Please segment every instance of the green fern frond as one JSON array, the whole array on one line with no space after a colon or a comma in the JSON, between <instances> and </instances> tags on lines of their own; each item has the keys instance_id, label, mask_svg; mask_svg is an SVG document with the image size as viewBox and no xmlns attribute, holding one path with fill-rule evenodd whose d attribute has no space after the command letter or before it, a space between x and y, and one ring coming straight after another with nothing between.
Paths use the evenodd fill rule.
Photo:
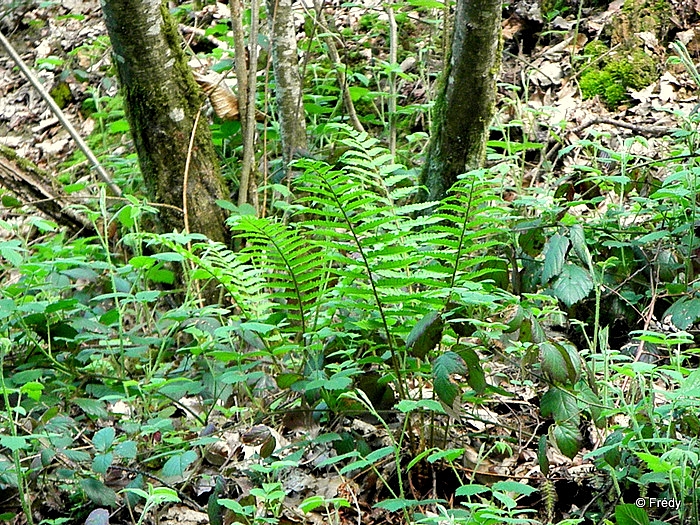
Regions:
<instances>
[{"instance_id":1,"label":"green fern frond","mask_svg":"<svg viewBox=\"0 0 700 525\"><path fill-rule=\"evenodd\" d=\"M199 234L180 234L176 233L164 234L143 233L138 236L152 246L165 247L193 265L197 271L193 273L192 278L214 279L218 282L232 299L240 311L243 317L252 320L260 319L267 314L270 303L268 294L264 290L265 281L260 270L252 266L224 245L210 240Z\"/></svg>"},{"instance_id":2,"label":"green fern frond","mask_svg":"<svg viewBox=\"0 0 700 525\"><path fill-rule=\"evenodd\" d=\"M250 256L250 262L264 272L268 287L272 290L270 295L287 314L298 328L300 337L317 328L313 324L317 316L314 312L322 303L322 297L329 275L327 267L329 263L323 256L320 248L309 245L309 241L295 229L266 218L258 218L245 215L232 217L228 222L237 237L246 240L246 246L242 252Z\"/></svg>"}]
</instances>

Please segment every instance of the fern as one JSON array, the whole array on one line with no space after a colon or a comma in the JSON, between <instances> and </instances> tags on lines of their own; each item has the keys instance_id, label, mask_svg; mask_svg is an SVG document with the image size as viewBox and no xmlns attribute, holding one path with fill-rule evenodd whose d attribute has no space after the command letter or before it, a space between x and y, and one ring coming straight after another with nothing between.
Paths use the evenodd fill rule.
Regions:
<instances>
[{"instance_id":1,"label":"fern","mask_svg":"<svg viewBox=\"0 0 700 525\"><path fill-rule=\"evenodd\" d=\"M213 279L218 282L234 302L244 318L250 320L259 320L269 312L270 298L264 288L265 282L261 271L248 263L221 243L214 242L199 234L186 235L177 233L165 234L139 233L138 237L146 241L149 245L165 247L179 256L180 260L188 261L195 270L190 277L194 279Z\"/></svg>"},{"instance_id":2,"label":"fern","mask_svg":"<svg viewBox=\"0 0 700 525\"><path fill-rule=\"evenodd\" d=\"M287 314L290 321L299 328L298 339L302 340L307 333L315 331L318 311L323 302L322 297L329 277L328 262L318 248L309 248L308 240L295 229L269 219L245 215L231 217L229 224L238 237L246 240L246 246L242 255L265 276L266 284L271 290L270 296Z\"/></svg>"}]
</instances>

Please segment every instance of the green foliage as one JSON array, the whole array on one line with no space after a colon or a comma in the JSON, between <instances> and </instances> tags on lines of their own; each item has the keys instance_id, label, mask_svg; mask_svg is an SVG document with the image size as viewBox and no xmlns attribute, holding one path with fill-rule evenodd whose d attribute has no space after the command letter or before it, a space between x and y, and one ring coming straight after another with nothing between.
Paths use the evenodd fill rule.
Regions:
<instances>
[{"instance_id":1,"label":"green foliage","mask_svg":"<svg viewBox=\"0 0 700 525\"><path fill-rule=\"evenodd\" d=\"M600 96L607 106L612 109L628 100L628 89L639 90L655 81L658 77L657 67L653 59L641 49L634 48L626 52L619 52L607 54L607 47L599 41L593 41L584 48L584 56L588 58L589 67L581 74L580 83L581 92L584 99Z\"/></svg>"}]
</instances>

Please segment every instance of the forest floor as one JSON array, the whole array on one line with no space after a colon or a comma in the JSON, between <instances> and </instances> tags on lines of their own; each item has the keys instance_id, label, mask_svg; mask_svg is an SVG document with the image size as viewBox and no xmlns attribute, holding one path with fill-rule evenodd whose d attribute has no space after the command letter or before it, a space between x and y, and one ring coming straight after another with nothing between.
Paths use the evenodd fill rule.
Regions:
<instances>
[{"instance_id":1,"label":"forest floor","mask_svg":"<svg viewBox=\"0 0 700 525\"><path fill-rule=\"evenodd\" d=\"M494 139L505 138L509 129L522 140L542 145L522 153L527 175L524 185L553 185L579 163L575 152L565 157L558 154L569 145L595 134L605 146L616 152L629 137L644 137L633 144L630 151L653 159L669 152L668 134L677 127L677 115L689 115L699 110L698 79L671 57L677 56L668 43L682 41L694 62L700 60L700 1L680 0L669 2L665 14L654 11L647 2L637 0L636 19L622 0L585 8L580 12L566 2L558 2L560 13L544 13L535 2L519 1L504 10L504 52ZM113 158L133 156L133 146L123 124L123 110L108 103L118 92L108 39L97 0L61 0L41 3L0 0L0 28L83 136L104 155ZM0 52L0 143L69 184L92 179L87 161L75 159L76 146L65 129L5 52ZM372 506L383 486L376 476L361 474L355 482L333 473L298 467L284 481L289 509L314 493L327 499L346 497L355 508L338 516L339 523L392 523L393 516ZM227 428L221 435L221 447L208 449L198 468L211 475L183 489L191 503L171 506L160 518L160 523L209 524L206 505L218 468L233 461L254 465L259 443L241 428ZM593 477L591 464L579 454L573 461L556 453L549 460L557 474L558 516L564 518L594 502L601 482ZM540 424L536 416L526 416L538 393L524 386L514 398L499 398L474 410L471 433L496 435L506 429L535 428ZM537 476L537 442L529 442L514 455L463 466L484 483ZM621 61L633 65L608 85L593 86L601 93L584 99L582 92L586 69L603 69L614 49L630 45ZM273 435L277 448L321 432L311 421L293 422L291 415L284 424L285 433L265 426L266 436ZM184 39L225 21L228 11L224 3L205 6L196 18L184 22ZM372 417L346 419L336 427L363 436L366 442L381 448L387 433ZM380 5L332 6L339 27L363 33L357 24L367 12L379 11L378 22L383 21ZM328 523L327 517L320 514L295 515L290 511L280 523ZM432 87L416 82L403 88L424 103ZM65 499L54 500L45 490L46 500L41 506L47 520L58 507L68 504ZM386 57L383 34L368 32L375 57ZM115 469L109 482L114 487L124 486L135 472ZM512 364L491 370L492 375L517 376L518 370ZM243 476L230 480L241 494L250 490L250 481ZM309 466L325 459L328 451L319 445L317 458L304 457ZM3 221L24 220L8 208L0 210ZM437 483L434 478L419 480L426 486L413 488L418 495ZM477 459L479 440L473 440L463 447ZM608 48L596 53L588 44L604 39ZM424 116L416 119L415 130L427 132ZM437 56L427 78L434 80L439 72ZM347 49L369 49L361 39L353 42ZM128 407L112 406L113 413L128 413ZM407 41L407 51L410 56L417 39ZM591 438L586 445L591 449L601 445ZM621 93L609 88L626 82ZM532 500L531 507L541 509L543 503ZM3 510L11 509L9 502L0 502ZM200 410L192 398L191 411ZM362 65L354 65L355 71L362 74ZM647 78L638 73L648 67ZM303 34L303 16L298 30ZM96 428L110 425L94 422Z\"/></svg>"}]
</instances>

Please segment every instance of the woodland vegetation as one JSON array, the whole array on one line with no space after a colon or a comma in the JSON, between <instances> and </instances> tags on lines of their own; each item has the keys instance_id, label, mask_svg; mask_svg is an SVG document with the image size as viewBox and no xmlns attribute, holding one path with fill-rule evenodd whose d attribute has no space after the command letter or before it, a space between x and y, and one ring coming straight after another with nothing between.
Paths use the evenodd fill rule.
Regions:
<instances>
[{"instance_id":1,"label":"woodland vegetation","mask_svg":"<svg viewBox=\"0 0 700 525\"><path fill-rule=\"evenodd\" d=\"M700 524L700 221L697 195L700 178L700 3L687 0L519 0L384 0L356 2L170 2L66 0L2 0L0 9L0 136L0 521L15 524L460 524Z\"/></svg>"}]
</instances>

